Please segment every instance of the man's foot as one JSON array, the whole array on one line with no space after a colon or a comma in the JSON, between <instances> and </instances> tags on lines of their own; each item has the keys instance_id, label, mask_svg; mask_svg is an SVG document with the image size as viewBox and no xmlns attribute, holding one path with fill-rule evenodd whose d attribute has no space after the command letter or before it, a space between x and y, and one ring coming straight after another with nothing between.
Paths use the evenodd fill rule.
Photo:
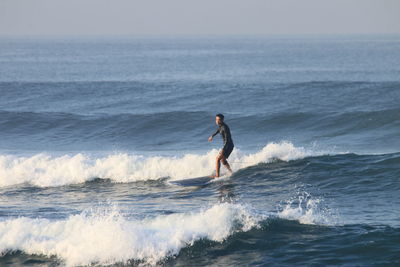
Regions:
<instances>
[{"instance_id":1,"label":"man's foot","mask_svg":"<svg viewBox=\"0 0 400 267\"><path fill-rule=\"evenodd\" d=\"M213 175L208 176L211 178L219 178L219 176L213 174Z\"/></svg>"}]
</instances>

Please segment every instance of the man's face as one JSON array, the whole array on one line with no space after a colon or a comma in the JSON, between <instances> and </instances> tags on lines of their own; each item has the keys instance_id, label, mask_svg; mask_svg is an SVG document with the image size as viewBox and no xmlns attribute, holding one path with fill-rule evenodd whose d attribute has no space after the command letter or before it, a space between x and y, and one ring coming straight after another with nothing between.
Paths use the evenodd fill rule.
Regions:
<instances>
[{"instance_id":1,"label":"man's face","mask_svg":"<svg viewBox=\"0 0 400 267\"><path fill-rule=\"evenodd\" d=\"M216 120L215 121L217 125L220 125L221 123L221 118L220 117L216 117Z\"/></svg>"}]
</instances>

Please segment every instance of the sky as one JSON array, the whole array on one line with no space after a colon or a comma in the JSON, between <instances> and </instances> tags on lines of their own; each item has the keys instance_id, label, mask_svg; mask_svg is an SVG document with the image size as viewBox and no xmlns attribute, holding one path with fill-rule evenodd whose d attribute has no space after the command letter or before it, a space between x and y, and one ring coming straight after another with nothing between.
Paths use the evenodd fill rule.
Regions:
<instances>
[{"instance_id":1,"label":"sky","mask_svg":"<svg viewBox=\"0 0 400 267\"><path fill-rule=\"evenodd\" d=\"M212 35L322 34L400 34L400 0L139 0L0 0L0 35L16 35L20 36L31 35L59 36L70 35Z\"/></svg>"}]
</instances>

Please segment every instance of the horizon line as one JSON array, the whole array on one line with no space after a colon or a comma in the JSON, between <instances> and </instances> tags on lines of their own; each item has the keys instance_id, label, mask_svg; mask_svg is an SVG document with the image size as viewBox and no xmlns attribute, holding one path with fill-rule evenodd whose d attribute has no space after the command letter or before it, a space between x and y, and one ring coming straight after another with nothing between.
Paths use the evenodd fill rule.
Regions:
<instances>
[{"instance_id":1,"label":"horizon line","mask_svg":"<svg viewBox=\"0 0 400 267\"><path fill-rule=\"evenodd\" d=\"M121 37L124 38L147 37L164 37L168 38L181 37L291 37L295 36L310 37L315 37L319 36L323 37L336 36L400 36L400 33L391 33L250 33L239 33L235 34L229 33L202 33L198 34L182 33L178 33L140 34L109 34L111 33L103 34L0 34L0 38L111 38L117 38Z\"/></svg>"}]
</instances>

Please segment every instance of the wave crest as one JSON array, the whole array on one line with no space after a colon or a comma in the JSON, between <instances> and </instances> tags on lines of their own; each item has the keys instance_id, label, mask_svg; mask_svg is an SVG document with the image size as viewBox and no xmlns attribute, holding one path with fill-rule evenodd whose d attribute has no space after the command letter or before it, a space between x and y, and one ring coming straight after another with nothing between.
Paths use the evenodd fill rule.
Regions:
<instances>
[{"instance_id":1,"label":"wave crest","mask_svg":"<svg viewBox=\"0 0 400 267\"><path fill-rule=\"evenodd\" d=\"M222 241L232 234L239 231L247 231L257 226L262 217L253 213L243 205L226 203L221 203L196 213L166 215L140 220L129 220L123 216L115 209L108 213L100 212L100 216L97 212L83 213L71 216L65 220L53 221L46 219L34 219L23 217L0 222L0 253L19 250L29 254L35 254L49 256L56 256L64 260L68 266L85 265L94 263L107 264L118 262L126 262L132 259L138 260L150 264L155 264L166 257L176 255L184 247L189 246L201 239L207 239L218 242Z\"/></svg>"},{"instance_id":2,"label":"wave crest","mask_svg":"<svg viewBox=\"0 0 400 267\"><path fill-rule=\"evenodd\" d=\"M39 187L58 186L82 183L98 178L110 179L115 182L125 183L138 181L155 180L168 177L173 180L209 175L214 170L215 158L218 152L214 149L204 154L189 154L179 157L153 156L149 157L124 153L110 155L97 158L81 153L56 157L43 153L28 157L19 157L11 155L0 155L0 187L26 183ZM283 142L279 143L270 143L258 152L251 154L245 154L236 148L229 159L234 171L260 163L268 163L274 159L278 159L286 161L298 159L315 154L300 147L295 147L291 142Z\"/></svg>"}]
</instances>

